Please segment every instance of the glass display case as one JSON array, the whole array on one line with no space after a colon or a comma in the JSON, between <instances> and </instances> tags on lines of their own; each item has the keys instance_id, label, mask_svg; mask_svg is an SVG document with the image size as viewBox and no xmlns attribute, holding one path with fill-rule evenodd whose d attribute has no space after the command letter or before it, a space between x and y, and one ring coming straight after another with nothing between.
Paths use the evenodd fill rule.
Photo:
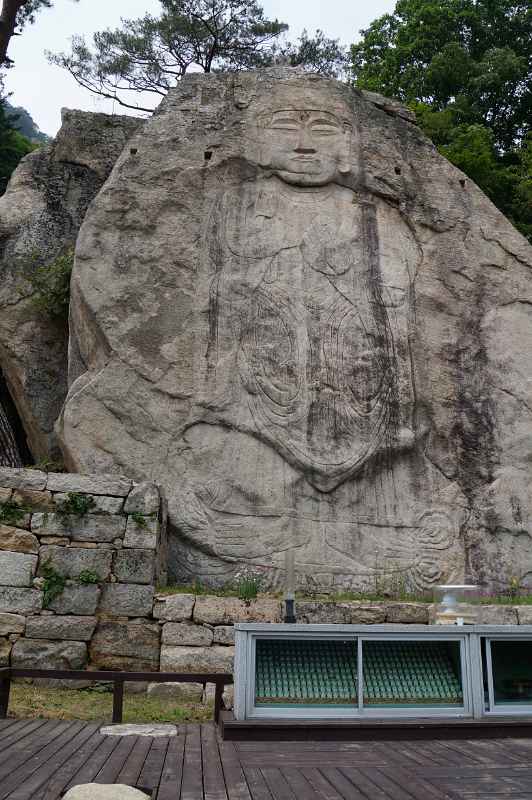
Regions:
<instances>
[{"instance_id":1,"label":"glass display case","mask_svg":"<svg viewBox=\"0 0 532 800\"><path fill-rule=\"evenodd\" d=\"M506 636L501 638L483 637L481 643L483 672L484 706L486 712L509 715L514 714L525 714L532 715L532 639L520 638L510 638Z\"/></svg>"},{"instance_id":2,"label":"glass display case","mask_svg":"<svg viewBox=\"0 0 532 800\"><path fill-rule=\"evenodd\" d=\"M405 626L405 632L371 633L372 626L365 626L363 633L352 626L289 626L275 625L253 626L253 633L244 634L245 624L236 627L236 647L235 685L240 698L237 704L243 718L287 718L405 716L463 716L469 714L471 705L468 680L467 660L468 642L464 632L430 635L434 629L424 629L425 637L410 631L413 626Z\"/></svg>"}]
</instances>

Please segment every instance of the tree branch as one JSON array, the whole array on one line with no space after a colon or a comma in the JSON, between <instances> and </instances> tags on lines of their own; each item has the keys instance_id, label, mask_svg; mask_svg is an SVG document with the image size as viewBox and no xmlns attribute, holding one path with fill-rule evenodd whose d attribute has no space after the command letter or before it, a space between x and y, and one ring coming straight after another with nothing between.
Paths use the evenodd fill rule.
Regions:
<instances>
[{"instance_id":1,"label":"tree branch","mask_svg":"<svg viewBox=\"0 0 532 800\"><path fill-rule=\"evenodd\" d=\"M18 13L21 8L28 3L28 0L3 0L0 15L0 65L12 64L12 60L7 56L7 52L10 41L15 32L16 22Z\"/></svg>"}]
</instances>

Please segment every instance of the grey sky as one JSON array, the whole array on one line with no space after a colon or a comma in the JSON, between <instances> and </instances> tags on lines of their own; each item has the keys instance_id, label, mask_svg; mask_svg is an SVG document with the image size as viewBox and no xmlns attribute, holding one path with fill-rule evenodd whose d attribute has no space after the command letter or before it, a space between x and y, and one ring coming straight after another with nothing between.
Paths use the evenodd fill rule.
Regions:
<instances>
[{"instance_id":1,"label":"grey sky","mask_svg":"<svg viewBox=\"0 0 532 800\"><path fill-rule=\"evenodd\" d=\"M67 0L55 0L54 8L40 13L34 26L28 27L21 36L14 39L9 52L15 63L6 80L6 88L13 93L11 103L27 108L41 129L52 136L60 126L60 108L65 107L113 113L113 103L95 96L78 86L67 72L48 64L44 50L57 51L68 50L69 39L74 34L84 34L89 40L94 31L118 26L122 17L133 18L141 16L146 12L157 14L160 8L158 0L80 0L79 4ZM374 18L393 9L396 0L263 0L262 4L266 14L272 18L276 17L290 25L290 38L296 38L305 27L310 33L319 27L330 36L348 44L357 39L359 29L366 27ZM114 112L125 113L117 104Z\"/></svg>"}]
</instances>

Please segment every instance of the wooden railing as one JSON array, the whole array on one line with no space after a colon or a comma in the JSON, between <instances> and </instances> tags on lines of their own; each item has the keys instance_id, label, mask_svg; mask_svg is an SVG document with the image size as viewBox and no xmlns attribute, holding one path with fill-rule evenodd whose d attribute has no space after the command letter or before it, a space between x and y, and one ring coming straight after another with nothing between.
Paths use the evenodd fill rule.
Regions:
<instances>
[{"instance_id":1,"label":"wooden railing","mask_svg":"<svg viewBox=\"0 0 532 800\"><path fill-rule=\"evenodd\" d=\"M124 686L125 682L156 682L160 683L173 682L200 683L204 686L208 683L215 684L214 718L217 723L223 704L222 698L225 685L233 684L233 676L225 673L190 673L154 672L130 672L40 669L30 669L5 667L0 669L0 719L6 719L8 710L11 682L12 678L34 678L113 682L113 723L122 723Z\"/></svg>"}]
</instances>

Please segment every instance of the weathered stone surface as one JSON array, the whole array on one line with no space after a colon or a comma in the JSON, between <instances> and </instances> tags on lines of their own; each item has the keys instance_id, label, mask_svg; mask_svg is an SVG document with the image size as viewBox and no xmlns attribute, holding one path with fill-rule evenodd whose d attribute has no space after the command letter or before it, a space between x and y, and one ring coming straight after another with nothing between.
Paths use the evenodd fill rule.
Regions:
<instances>
[{"instance_id":1,"label":"weathered stone surface","mask_svg":"<svg viewBox=\"0 0 532 800\"><path fill-rule=\"evenodd\" d=\"M148 482L143 482L133 487L125 502L124 509L126 514L137 513L145 515L156 515L159 509L160 499L159 490L155 484Z\"/></svg>"},{"instance_id":2,"label":"weathered stone surface","mask_svg":"<svg viewBox=\"0 0 532 800\"><path fill-rule=\"evenodd\" d=\"M41 546L39 553L39 571L43 564L49 561L52 567L59 573L68 578L77 578L82 571L88 570L94 572L102 581L107 579L111 570L112 556L112 551L99 549L88 549L76 547L62 547L50 545Z\"/></svg>"},{"instance_id":3,"label":"weathered stone surface","mask_svg":"<svg viewBox=\"0 0 532 800\"><path fill-rule=\"evenodd\" d=\"M99 732L103 735L126 736L130 735L153 738L172 737L177 735L178 731L176 725L168 724L128 723L127 724L111 725L102 727Z\"/></svg>"},{"instance_id":4,"label":"weathered stone surface","mask_svg":"<svg viewBox=\"0 0 532 800\"><path fill-rule=\"evenodd\" d=\"M61 669L83 669L87 663L87 647L83 642L69 641L62 642L39 639L21 638L13 646L11 657L11 663L13 667L22 668Z\"/></svg>"},{"instance_id":5,"label":"weathered stone surface","mask_svg":"<svg viewBox=\"0 0 532 800\"><path fill-rule=\"evenodd\" d=\"M233 672L234 648L214 645L210 647L185 647L162 645L161 652L160 671L167 671L209 673L229 673Z\"/></svg>"},{"instance_id":6,"label":"weathered stone surface","mask_svg":"<svg viewBox=\"0 0 532 800\"><path fill-rule=\"evenodd\" d=\"M162 643L166 645L193 646L210 646L213 642L213 630L204 626L186 622L178 623L167 622L162 629Z\"/></svg>"},{"instance_id":7,"label":"weathered stone surface","mask_svg":"<svg viewBox=\"0 0 532 800\"><path fill-rule=\"evenodd\" d=\"M476 615L475 624L503 625L512 624L518 624L518 608L504 605L479 605L473 604L467 606L467 610L472 614ZM466 604L463 604L462 608L466 609Z\"/></svg>"},{"instance_id":8,"label":"weathered stone surface","mask_svg":"<svg viewBox=\"0 0 532 800\"><path fill-rule=\"evenodd\" d=\"M159 531L159 523L155 518L145 517L144 525L141 525L131 517L128 517L126 531L123 544L127 548L146 548L156 550Z\"/></svg>"},{"instance_id":9,"label":"weathered stone surface","mask_svg":"<svg viewBox=\"0 0 532 800\"><path fill-rule=\"evenodd\" d=\"M8 640L4 638L0 638L0 667L10 666L10 655L12 647L12 643Z\"/></svg>"},{"instance_id":10,"label":"weathered stone surface","mask_svg":"<svg viewBox=\"0 0 532 800\"><path fill-rule=\"evenodd\" d=\"M0 612L12 612L18 614L29 614L38 612L42 609L43 597L43 592L32 588L18 588L6 586L0 586Z\"/></svg>"},{"instance_id":11,"label":"weathered stone surface","mask_svg":"<svg viewBox=\"0 0 532 800\"><path fill-rule=\"evenodd\" d=\"M152 610L154 592L153 587L131 584L124 584L115 583L103 585L102 592L98 611L118 616L121 615L132 617L137 617L150 615Z\"/></svg>"},{"instance_id":12,"label":"weathered stone surface","mask_svg":"<svg viewBox=\"0 0 532 800\"><path fill-rule=\"evenodd\" d=\"M429 615L430 605L427 603L388 603L386 606L386 622L390 623L407 624L428 624L429 620Z\"/></svg>"},{"instance_id":13,"label":"weathered stone surface","mask_svg":"<svg viewBox=\"0 0 532 800\"><path fill-rule=\"evenodd\" d=\"M67 387L67 325L52 321L32 304L31 287L24 279L25 271L38 253L39 263L48 264L73 245L88 205L103 183L129 136L142 122L132 117L111 116L64 110L62 127L53 142L38 148L19 164L0 203L0 223L3 244L0 272L0 364L22 419L32 453L37 458L59 455L53 428L65 396Z\"/></svg>"},{"instance_id":14,"label":"weathered stone surface","mask_svg":"<svg viewBox=\"0 0 532 800\"><path fill-rule=\"evenodd\" d=\"M5 636L12 633L24 633L26 622L25 616L11 613L0 613L0 636Z\"/></svg>"},{"instance_id":15,"label":"weathered stone surface","mask_svg":"<svg viewBox=\"0 0 532 800\"><path fill-rule=\"evenodd\" d=\"M349 602L342 603L310 601L300 601L295 604L297 621L303 623L336 624L379 624L384 622L386 618L386 609L384 605Z\"/></svg>"},{"instance_id":16,"label":"weathered stone surface","mask_svg":"<svg viewBox=\"0 0 532 800\"><path fill-rule=\"evenodd\" d=\"M199 683L177 682L171 682L169 683L152 683L148 685L147 694L154 697L166 697L183 700L187 702L201 702L203 694L203 684Z\"/></svg>"},{"instance_id":17,"label":"weathered stone surface","mask_svg":"<svg viewBox=\"0 0 532 800\"><path fill-rule=\"evenodd\" d=\"M35 536L18 528L13 527L0 524L0 550L10 550L22 553L38 553L39 549L39 542Z\"/></svg>"},{"instance_id":18,"label":"weathered stone surface","mask_svg":"<svg viewBox=\"0 0 532 800\"><path fill-rule=\"evenodd\" d=\"M107 784L90 783L88 784L80 784L70 789L64 796L64 800L149 800L149 796L139 790L123 784Z\"/></svg>"},{"instance_id":19,"label":"weathered stone surface","mask_svg":"<svg viewBox=\"0 0 532 800\"><path fill-rule=\"evenodd\" d=\"M523 625L532 625L532 606L523 605L521 606L516 606L515 609L517 613L518 620L518 624Z\"/></svg>"},{"instance_id":20,"label":"weathered stone surface","mask_svg":"<svg viewBox=\"0 0 532 800\"><path fill-rule=\"evenodd\" d=\"M194 622L215 625L246 621L247 617L247 608L245 602L233 597L220 597L208 595L206 596L197 596L194 608L193 615Z\"/></svg>"},{"instance_id":21,"label":"weathered stone surface","mask_svg":"<svg viewBox=\"0 0 532 800\"><path fill-rule=\"evenodd\" d=\"M124 549L116 553L114 564L114 573L119 580L125 583L152 584L154 580L154 576L155 558L152 550Z\"/></svg>"},{"instance_id":22,"label":"weathered stone surface","mask_svg":"<svg viewBox=\"0 0 532 800\"><path fill-rule=\"evenodd\" d=\"M0 486L0 503L4 503L12 499L13 492L11 489L5 488L1 488Z\"/></svg>"},{"instance_id":23,"label":"weathered stone surface","mask_svg":"<svg viewBox=\"0 0 532 800\"><path fill-rule=\"evenodd\" d=\"M135 671L157 671L159 667L159 642L160 632L158 624L141 621L121 622L106 621L100 622L90 644L90 653L91 663L100 669L115 669Z\"/></svg>"},{"instance_id":24,"label":"weathered stone surface","mask_svg":"<svg viewBox=\"0 0 532 800\"><path fill-rule=\"evenodd\" d=\"M113 516L90 514L86 514L82 516L71 515L64 517L57 514L46 514L38 513L33 515L31 525L32 531L38 535L50 535L69 536L73 541L92 542L110 542L124 535L126 524L126 518L121 516Z\"/></svg>"},{"instance_id":25,"label":"weathered stone surface","mask_svg":"<svg viewBox=\"0 0 532 800\"><path fill-rule=\"evenodd\" d=\"M72 616L54 615L56 616L36 616L28 618L26 629L27 638L59 640L84 641L89 641L94 633L97 621L96 617Z\"/></svg>"},{"instance_id":26,"label":"weathered stone surface","mask_svg":"<svg viewBox=\"0 0 532 800\"><path fill-rule=\"evenodd\" d=\"M89 475L62 473L49 473L47 484L47 488L53 492L64 493L74 492L92 495L107 495L121 497L125 497L129 494L132 484L130 479L112 474Z\"/></svg>"},{"instance_id":27,"label":"weathered stone surface","mask_svg":"<svg viewBox=\"0 0 532 800\"><path fill-rule=\"evenodd\" d=\"M233 645L235 641L235 632L233 626L216 626L213 631L214 635L213 641L215 644L228 645Z\"/></svg>"},{"instance_id":28,"label":"weathered stone surface","mask_svg":"<svg viewBox=\"0 0 532 800\"><path fill-rule=\"evenodd\" d=\"M7 488L21 489L40 490L44 490L47 482L47 474L37 470L17 469L5 467L0 467L0 486Z\"/></svg>"},{"instance_id":29,"label":"weathered stone surface","mask_svg":"<svg viewBox=\"0 0 532 800\"><path fill-rule=\"evenodd\" d=\"M271 565L263 580L279 581L287 545L295 546L298 572L319 587L368 589L381 577L405 575L413 589L464 580L466 541L475 582L532 574L530 531L532 384L528 378L532 336L532 249L477 188L441 156L397 104L328 79L279 68L253 73L189 76L171 92L132 143L143 157L125 153L90 209L78 239L71 308L71 384L59 427L70 467L112 472L126 464L135 481L156 474L169 501L173 578L225 582L241 570L241 563Z\"/></svg>"},{"instance_id":30,"label":"weathered stone surface","mask_svg":"<svg viewBox=\"0 0 532 800\"><path fill-rule=\"evenodd\" d=\"M196 599L195 595L187 594L176 594L167 596L161 595L157 596L153 611L153 618L177 622L191 619Z\"/></svg>"},{"instance_id":31,"label":"weathered stone surface","mask_svg":"<svg viewBox=\"0 0 532 800\"><path fill-rule=\"evenodd\" d=\"M54 503L51 492L45 491L37 491L29 489L20 489L14 492L12 500L22 506L28 507L33 511L48 511L54 509Z\"/></svg>"},{"instance_id":32,"label":"weathered stone surface","mask_svg":"<svg viewBox=\"0 0 532 800\"><path fill-rule=\"evenodd\" d=\"M92 501L91 512L93 513L98 512L108 514L118 514L122 511L124 500L120 497L112 497L101 495L91 495L87 495ZM68 500L68 492L58 492L53 495L54 503L60 503Z\"/></svg>"},{"instance_id":33,"label":"weathered stone surface","mask_svg":"<svg viewBox=\"0 0 532 800\"><path fill-rule=\"evenodd\" d=\"M281 622L283 617L283 606L280 600L270 598L259 598L246 603L246 622Z\"/></svg>"},{"instance_id":34,"label":"weathered stone surface","mask_svg":"<svg viewBox=\"0 0 532 800\"><path fill-rule=\"evenodd\" d=\"M17 587L30 587L37 567L38 556L34 555L0 550L0 579L3 585Z\"/></svg>"}]
</instances>

